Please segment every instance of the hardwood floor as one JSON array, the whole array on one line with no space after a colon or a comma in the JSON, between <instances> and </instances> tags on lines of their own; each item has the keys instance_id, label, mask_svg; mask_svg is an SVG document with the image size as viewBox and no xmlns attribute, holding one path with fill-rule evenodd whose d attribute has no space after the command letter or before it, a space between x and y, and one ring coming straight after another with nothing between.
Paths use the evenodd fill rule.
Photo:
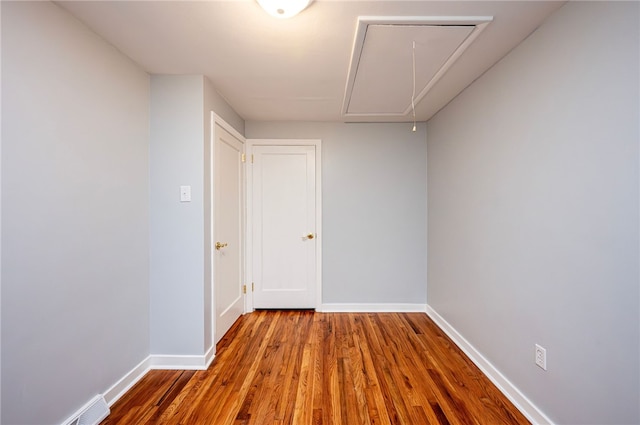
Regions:
<instances>
[{"instance_id":1,"label":"hardwood floor","mask_svg":"<svg viewBox=\"0 0 640 425\"><path fill-rule=\"evenodd\" d=\"M308 311L259 311L243 316L218 344L216 358L207 371L151 371L112 407L112 412L102 425L131 424L284 425L438 424L525 424L529 423L475 366L424 313L385 313L381 314L319 313Z\"/></svg>"}]
</instances>

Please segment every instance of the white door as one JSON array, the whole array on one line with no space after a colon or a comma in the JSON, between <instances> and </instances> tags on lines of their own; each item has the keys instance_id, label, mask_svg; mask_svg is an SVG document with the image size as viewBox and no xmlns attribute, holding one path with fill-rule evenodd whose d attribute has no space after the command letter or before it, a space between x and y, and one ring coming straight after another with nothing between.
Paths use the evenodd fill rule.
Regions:
<instances>
[{"instance_id":1,"label":"white door","mask_svg":"<svg viewBox=\"0 0 640 425\"><path fill-rule=\"evenodd\" d=\"M252 196L252 274L254 285L253 308L315 308L317 304L318 277L317 273L318 227L317 215L316 154L317 145L297 146L274 146L254 145L252 149L253 159L251 178Z\"/></svg>"},{"instance_id":2,"label":"white door","mask_svg":"<svg viewBox=\"0 0 640 425\"><path fill-rule=\"evenodd\" d=\"M242 159L243 145L241 141L216 123L215 125L214 162L215 177L214 184L215 190L214 203L214 295L215 317L215 342L217 343L244 311L244 300L242 288L243 264L243 231L242 227L243 207L243 196Z\"/></svg>"}]
</instances>

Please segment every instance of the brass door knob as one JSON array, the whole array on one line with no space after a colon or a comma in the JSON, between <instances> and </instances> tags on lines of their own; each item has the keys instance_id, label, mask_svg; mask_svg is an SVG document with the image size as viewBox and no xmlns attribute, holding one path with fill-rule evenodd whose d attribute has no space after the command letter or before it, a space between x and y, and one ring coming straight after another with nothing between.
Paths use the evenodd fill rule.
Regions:
<instances>
[{"instance_id":1,"label":"brass door knob","mask_svg":"<svg viewBox=\"0 0 640 425\"><path fill-rule=\"evenodd\" d=\"M306 235L306 238L310 240L313 239L314 239L315 235L312 233L310 233Z\"/></svg>"},{"instance_id":2,"label":"brass door knob","mask_svg":"<svg viewBox=\"0 0 640 425\"><path fill-rule=\"evenodd\" d=\"M215 247L216 250L220 250L220 249L225 247L228 246L228 243L224 243L216 242Z\"/></svg>"}]
</instances>

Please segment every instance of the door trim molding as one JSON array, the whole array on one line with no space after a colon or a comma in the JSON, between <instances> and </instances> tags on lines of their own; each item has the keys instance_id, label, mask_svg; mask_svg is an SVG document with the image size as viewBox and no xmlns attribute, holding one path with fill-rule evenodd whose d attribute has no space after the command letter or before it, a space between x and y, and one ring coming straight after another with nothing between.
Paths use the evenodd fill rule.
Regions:
<instances>
[{"instance_id":1,"label":"door trim molding","mask_svg":"<svg viewBox=\"0 0 640 425\"><path fill-rule=\"evenodd\" d=\"M322 226L322 176L321 139L246 139L246 150L248 167L245 174L246 192L245 204L246 208L246 229L245 257L247 284L245 311L249 312L254 310L253 303L253 294L251 290L253 279L253 272L252 268L253 260L252 254L253 244L253 230L251 225L253 217L252 212L252 196L253 192L252 183L252 168L250 164L254 146L315 146L315 171L316 191L315 195L316 209L316 261L316 292L315 307L316 311L321 312L323 307L322 300L322 243L323 239Z\"/></svg>"},{"instance_id":2,"label":"door trim molding","mask_svg":"<svg viewBox=\"0 0 640 425\"><path fill-rule=\"evenodd\" d=\"M246 140L245 137L232 126L226 122L223 118L216 114L215 112L211 111L211 116L213 125L217 124L227 131L236 138L245 144Z\"/></svg>"},{"instance_id":3,"label":"door trim molding","mask_svg":"<svg viewBox=\"0 0 640 425\"><path fill-rule=\"evenodd\" d=\"M209 364L215 355L216 339L216 315L215 284L214 255L213 244L215 240L215 191L216 187L215 176L216 171L215 166L215 155L216 125L218 125L243 144L243 152L246 151L246 138L220 116L213 111L210 111L210 135L208 143L209 157L205 159L208 163L208 167L209 175L204 177L209 179L209 191L206 195L208 198L209 215L205 219L209 221L209 233L205 234L206 258L205 271L207 268L211 276L205 276L205 284L210 285L210 296L211 343L211 347L204 347L207 352L205 356L204 363ZM244 247L242 262L246 261L246 178L246 167L243 167L242 176L242 188L244 192L244 206L241 217L242 241ZM246 263L243 263L241 270L246 271ZM246 312L246 299L244 312Z\"/></svg>"}]
</instances>

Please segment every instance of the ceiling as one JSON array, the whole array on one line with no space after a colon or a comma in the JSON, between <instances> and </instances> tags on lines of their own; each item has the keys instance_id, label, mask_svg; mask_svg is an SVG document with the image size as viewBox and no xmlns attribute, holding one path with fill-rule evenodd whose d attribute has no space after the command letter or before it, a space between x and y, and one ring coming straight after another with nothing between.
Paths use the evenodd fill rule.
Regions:
<instances>
[{"instance_id":1,"label":"ceiling","mask_svg":"<svg viewBox=\"0 0 640 425\"><path fill-rule=\"evenodd\" d=\"M209 78L218 91L246 121L413 122L412 97L414 101L416 120L426 121L477 78L529 35L551 14L563 5L564 1L363 1L317 0L297 16L289 19L276 19L264 12L254 0L170 1L59 1L55 3L66 9L151 74L203 74ZM416 88L413 88L414 59Z\"/></svg>"}]
</instances>

